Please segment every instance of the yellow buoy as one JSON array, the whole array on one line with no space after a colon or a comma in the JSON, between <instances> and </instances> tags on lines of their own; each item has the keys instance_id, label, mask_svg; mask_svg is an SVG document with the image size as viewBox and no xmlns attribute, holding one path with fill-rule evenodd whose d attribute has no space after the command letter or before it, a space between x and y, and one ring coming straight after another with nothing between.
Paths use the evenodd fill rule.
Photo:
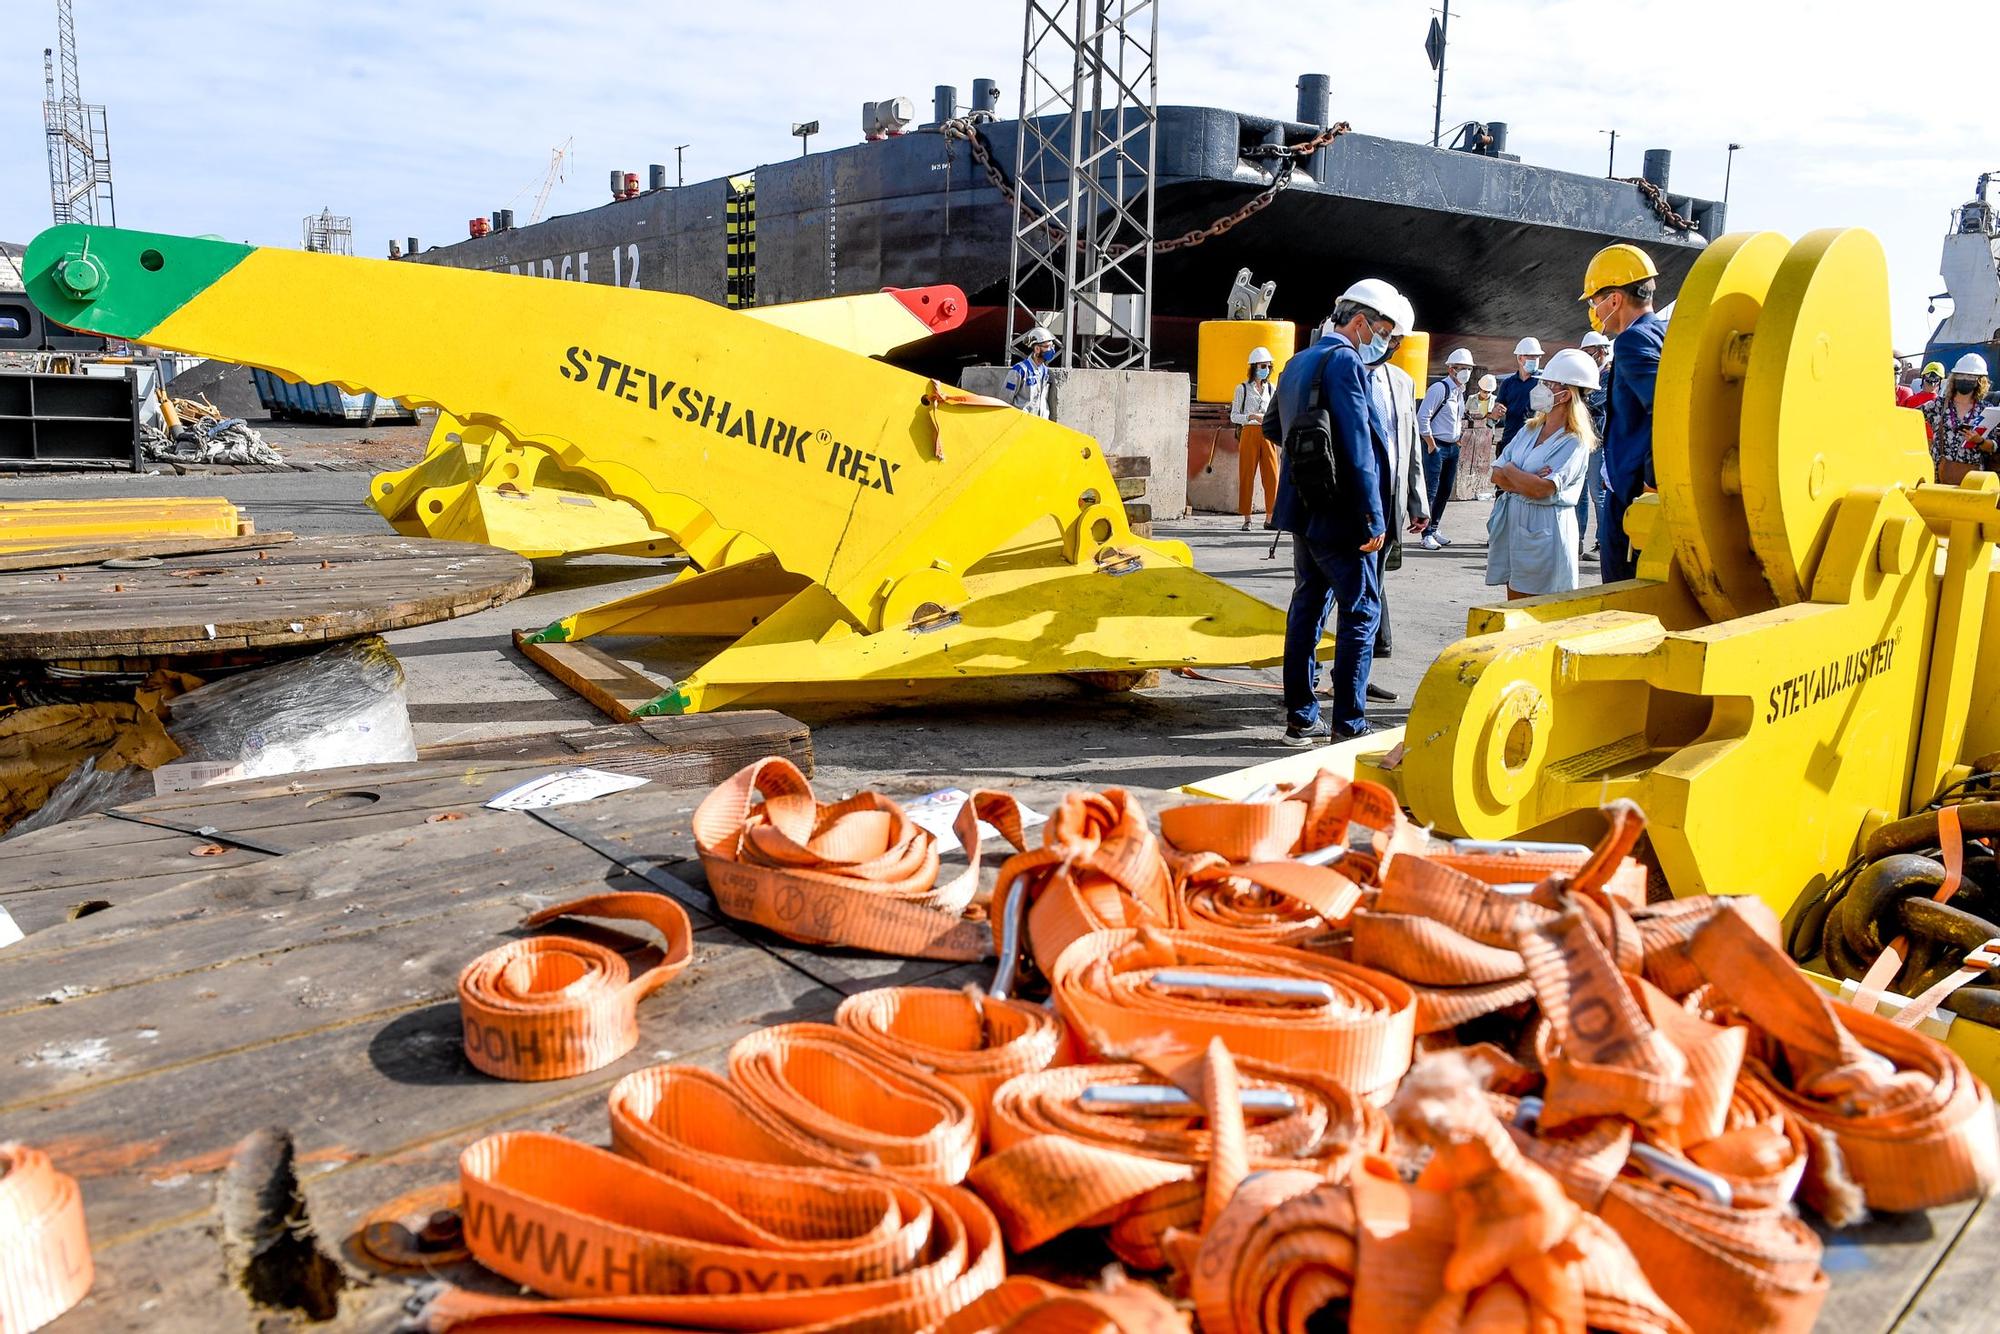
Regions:
<instances>
[{"instance_id":1,"label":"yellow buoy","mask_svg":"<svg viewBox=\"0 0 2000 1334\"><path fill-rule=\"evenodd\" d=\"M1249 353L1256 347L1265 347L1273 356L1273 381L1296 348L1297 327L1290 321L1216 320L1202 322L1198 328L1198 350L1195 401L1226 404L1232 401L1236 386L1246 379Z\"/></svg>"}]
</instances>

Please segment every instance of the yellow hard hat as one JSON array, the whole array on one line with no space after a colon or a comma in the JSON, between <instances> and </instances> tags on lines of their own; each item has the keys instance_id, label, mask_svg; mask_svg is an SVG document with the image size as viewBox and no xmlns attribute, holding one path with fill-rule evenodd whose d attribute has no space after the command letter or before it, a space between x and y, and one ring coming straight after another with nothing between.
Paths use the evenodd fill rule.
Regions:
<instances>
[{"instance_id":1,"label":"yellow hard hat","mask_svg":"<svg viewBox=\"0 0 2000 1334\"><path fill-rule=\"evenodd\" d=\"M1637 246L1617 242L1602 249L1594 255L1587 268L1580 300L1588 300L1595 294L1608 288L1622 287L1658 276L1658 272L1649 256Z\"/></svg>"}]
</instances>

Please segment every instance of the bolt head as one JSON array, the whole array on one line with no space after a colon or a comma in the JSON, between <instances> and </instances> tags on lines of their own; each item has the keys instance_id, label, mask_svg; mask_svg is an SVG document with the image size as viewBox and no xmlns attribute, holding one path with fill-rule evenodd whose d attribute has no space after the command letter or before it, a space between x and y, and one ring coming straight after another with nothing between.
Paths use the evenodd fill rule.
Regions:
<instances>
[{"instance_id":1,"label":"bolt head","mask_svg":"<svg viewBox=\"0 0 2000 1334\"><path fill-rule=\"evenodd\" d=\"M61 286L75 298L90 298L104 286L106 274L96 259L79 251L66 256L57 268L56 277Z\"/></svg>"}]
</instances>

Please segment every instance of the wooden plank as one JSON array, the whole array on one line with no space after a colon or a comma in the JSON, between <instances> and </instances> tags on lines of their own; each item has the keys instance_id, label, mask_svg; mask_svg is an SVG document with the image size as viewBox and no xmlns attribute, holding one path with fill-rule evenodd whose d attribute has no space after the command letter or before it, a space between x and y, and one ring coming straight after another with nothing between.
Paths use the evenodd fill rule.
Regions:
<instances>
[{"instance_id":1,"label":"wooden plank","mask_svg":"<svg viewBox=\"0 0 2000 1334\"><path fill-rule=\"evenodd\" d=\"M1994 1316L1989 1306L1996 1260L2000 1255L2000 1212L1990 1197L1974 1209L1892 1327L1899 1334L1983 1334L1993 1328Z\"/></svg>"},{"instance_id":2,"label":"wooden plank","mask_svg":"<svg viewBox=\"0 0 2000 1334\"><path fill-rule=\"evenodd\" d=\"M544 762L520 761L472 765L457 763L361 766L297 776L297 791L281 780L252 780L150 799L120 809L190 828L210 826L291 851L304 851L361 834L421 827L433 814L474 810L495 795L552 767ZM25 932L34 933L66 919L77 902L122 902L190 877L270 860L263 854L139 823L92 815L0 842L0 898ZM194 850L219 846L220 854L199 856Z\"/></svg>"},{"instance_id":3,"label":"wooden plank","mask_svg":"<svg viewBox=\"0 0 2000 1334\"><path fill-rule=\"evenodd\" d=\"M1895 1326L1974 1211L1970 1202L1917 1214L1880 1215L1859 1226L1834 1232L1809 1215L1827 1245L1823 1263L1834 1284L1814 1328L1820 1334L1882 1334Z\"/></svg>"},{"instance_id":4,"label":"wooden plank","mask_svg":"<svg viewBox=\"0 0 2000 1334\"><path fill-rule=\"evenodd\" d=\"M543 759L553 762L567 755L579 762L676 784L717 783L754 760L775 754L789 759L809 776L813 769L810 731L804 724L772 710L746 710L709 714L653 718L574 731L457 742L421 748L420 758L431 761L454 760Z\"/></svg>"},{"instance_id":5,"label":"wooden plank","mask_svg":"<svg viewBox=\"0 0 2000 1334\"><path fill-rule=\"evenodd\" d=\"M98 566L0 576L0 656L58 660L187 654L194 657L255 647L293 646L434 622L501 604L526 591L533 581L530 564L514 554L476 545L395 537L306 537L268 547L164 558L160 567L140 570L106 570Z\"/></svg>"},{"instance_id":6,"label":"wooden plank","mask_svg":"<svg viewBox=\"0 0 2000 1334\"><path fill-rule=\"evenodd\" d=\"M621 722L633 721L638 710L664 694L670 686L629 667L596 647L585 643L537 643L530 638L531 632L516 630L514 637L515 646L530 660L606 714Z\"/></svg>"},{"instance_id":7,"label":"wooden plank","mask_svg":"<svg viewBox=\"0 0 2000 1334\"><path fill-rule=\"evenodd\" d=\"M646 777L659 787L707 789L747 763L768 755L783 755L811 773L810 730L773 711L749 710L437 748L430 759L407 764L357 766L236 782L156 797L120 808L124 813L158 819L187 828L211 827L297 853L366 834L418 828L437 815L472 812L494 796L536 775L581 764ZM265 862L265 854L106 815L92 815L0 842L0 902L31 935L69 919L79 904L121 903L198 875ZM473 753L489 746L504 753L493 759L473 759ZM198 856L195 850L218 848L220 853Z\"/></svg>"},{"instance_id":8,"label":"wooden plank","mask_svg":"<svg viewBox=\"0 0 2000 1334\"><path fill-rule=\"evenodd\" d=\"M206 554L266 547L294 540L289 531L263 534L243 534L233 537L198 537L102 542L68 545L29 552L0 555L0 572L39 570L86 564L97 564L107 560Z\"/></svg>"}]
</instances>

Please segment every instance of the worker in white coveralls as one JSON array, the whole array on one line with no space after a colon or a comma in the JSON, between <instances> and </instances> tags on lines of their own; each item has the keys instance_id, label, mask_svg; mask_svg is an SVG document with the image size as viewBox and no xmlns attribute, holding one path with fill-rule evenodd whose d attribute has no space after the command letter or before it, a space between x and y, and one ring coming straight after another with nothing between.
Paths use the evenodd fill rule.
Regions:
<instances>
[{"instance_id":1,"label":"worker in white coveralls","mask_svg":"<svg viewBox=\"0 0 2000 1334\"><path fill-rule=\"evenodd\" d=\"M1051 372L1050 365L1056 355L1057 345L1052 333L1044 326L1037 325L1028 330L1028 352L1011 366L1005 383L1003 396L1013 407L1045 419L1050 417L1048 398Z\"/></svg>"}]
</instances>

